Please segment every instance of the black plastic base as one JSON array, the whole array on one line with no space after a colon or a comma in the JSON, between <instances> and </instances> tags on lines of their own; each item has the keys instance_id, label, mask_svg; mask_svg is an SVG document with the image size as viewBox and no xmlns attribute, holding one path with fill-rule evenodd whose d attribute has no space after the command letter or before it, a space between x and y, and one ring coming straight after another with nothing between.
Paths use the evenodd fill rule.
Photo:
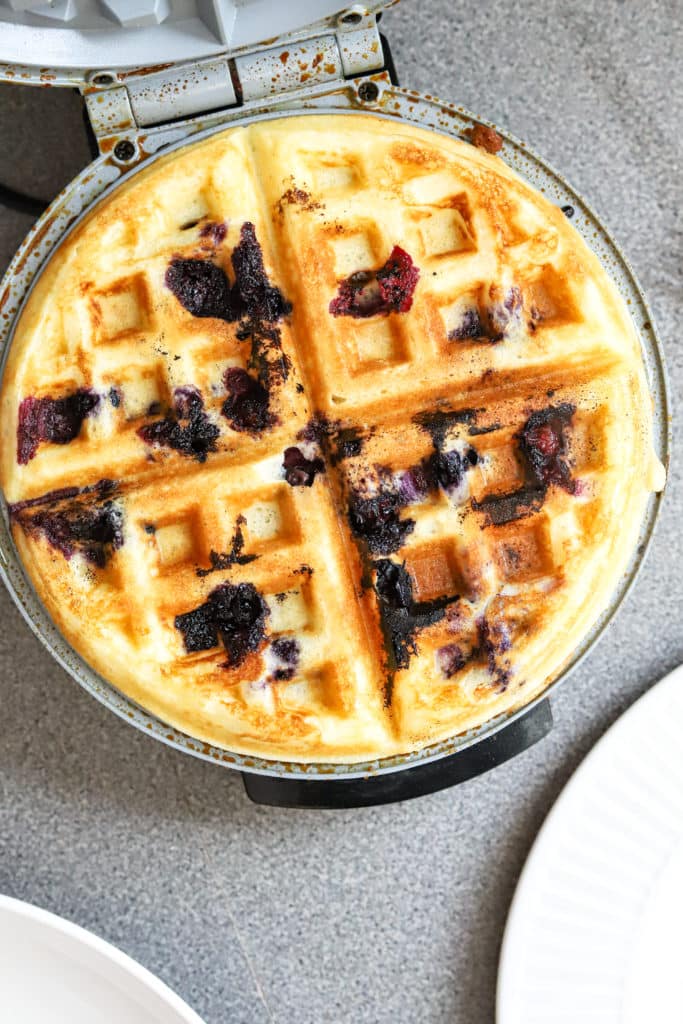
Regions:
<instances>
[{"instance_id":1,"label":"black plastic base","mask_svg":"<svg viewBox=\"0 0 683 1024\"><path fill-rule=\"evenodd\" d=\"M489 770L523 751L545 736L552 729L553 719L548 700L543 700L529 711L493 735L459 752L426 764L385 774L346 780L334 777L311 780L265 776L241 773L247 795L254 803L282 807L302 807L329 809L364 807L412 799L458 784Z\"/></svg>"}]
</instances>

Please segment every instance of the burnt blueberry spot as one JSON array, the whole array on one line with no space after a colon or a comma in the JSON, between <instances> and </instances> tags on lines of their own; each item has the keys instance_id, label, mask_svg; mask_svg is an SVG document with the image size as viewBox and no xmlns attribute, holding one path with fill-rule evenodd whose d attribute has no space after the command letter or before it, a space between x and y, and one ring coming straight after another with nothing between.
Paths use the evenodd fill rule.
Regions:
<instances>
[{"instance_id":1,"label":"burnt blueberry spot","mask_svg":"<svg viewBox=\"0 0 683 1024\"><path fill-rule=\"evenodd\" d=\"M518 436L519 449L525 462L528 475L538 486L546 488L553 483L562 487L570 493L575 493L575 483L571 478L569 465L563 457L566 453L565 429L569 426L576 409L571 403L562 403L533 413L526 422Z\"/></svg>"},{"instance_id":2,"label":"burnt blueberry spot","mask_svg":"<svg viewBox=\"0 0 683 1024\"><path fill-rule=\"evenodd\" d=\"M286 481L292 486L312 486L316 474L324 472L324 462L319 458L307 459L298 447L291 446L285 450L283 458L283 468Z\"/></svg>"},{"instance_id":3,"label":"burnt blueberry spot","mask_svg":"<svg viewBox=\"0 0 683 1024\"><path fill-rule=\"evenodd\" d=\"M315 413L308 422L297 434L297 439L312 443L316 443L322 446L326 444L329 437L336 431L339 421L333 421L329 419L321 413Z\"/></svg>"},{"instance_id":4,"label":"burnt blueberry spot","mask_svg":"<svg viewBox=\"0 0 683 1024\"><path fill-rule=\"evenodd\" d=\"M443 646L437 650L437 659L438 665L442 673L446 678L450 678L462 669L467 662L468 658L463 652L460 646L454 643Z\"/></svg>"},{"instance_id":5,"label":"burnt blueberry spot","mask_svg":"<svg viewBox=\"0 0 683 1024\"><path fill-rule=\"evenodd\" d=\"M388 662L389 675L387 691L387 703L390 699L394 671L408 667L411 656L417 653L416 635L422 630L444 618L447 607L459 599L457 595L449 595L430 602L416 603L413 598L412 583L404 564L398 564L386 558L373 563L375 574L375 585Z\"/></svg>"},{"instance_id":6,"label":"burnt blueberry spot","mask_svg":"<svg viewBox=\"0 0 683 1024\"><path fill-rule=\"evenodd\" d=\"M234 565L246 565L260 557L255 554L243 554L244 542L245 544L242 528L246 520L243 516L238 516L234 533L231 542L230 550L222 554L211 549L209 557L211 567L207 569L196 569L196 575L201 578L208 576L213 572L227 569Z\"/></svg>"},{"instance_id":7,"label":"burnt blueberry spot","mask_svg":"<svg viewBox=\"0 0 683 1024\"><path fill-rule=\"evenodd\" d=\"M271 651L278 663L274 669L272 674L272 678L277 681L286 681L292 679L295 674L299 663L300 649L298 642L292 638L277 638L271 644Z\"/></svg>"},{"instance_id":8,"label":"burnt blueberry spot","mask_svg":"<svg viewBox=\"0 0 683 1024\"><path fill-rule=\"evenodd\" d=\"M231 367L224 373L224 383L229 395L222 407L222 413L228 420L233 429L240 432L258 433L270 427L275 421L269 410L269 393L259 380L252 376L244 369L237 367Z\"/></svg>"},{"instance_id":9,"label":"burnt blueberry spot","mask_svg":"<svg viewBox=\"0 0 683 1024\"><path fill-rule=\"evenodd\" d=\"M101 568L105 566L111 554L123 545L123 511L110 497L116 486L112 481L103 480L87 488L67 488L52 492L35 499L10 506L10 513L28 533L39 533L68 560L75 554L80 554L90 563Z\"/></svg>"},{"instance_id":10,"label":"burnt blueberry spot","mask_svg":"<svg viewBox=\"0 0 683 1024\"><path fill-rule=\"evenodd\" d=\"M241 228L240 241L233 251L231 259L235 275L235 293L239 296L240 314L262 321L276 321L291 312L291 305L283 296L279 289L271 284L265 271L261 247L257 241L254 224L246 221Z\"/></svg>"},{"instance_id":11,"label":"burnt blueberry spot","mask_svg":"<svg viewBox=\"0 0 683 1024\"><path fill-rule=\"evenodd\" d=\"M108 394L109 401L113 408L117 408L120 406L122 398L121 392L117 387L112 386L109 391Z\"/></svg>"},{"instance_id":12,"label":"burnt blueberry spot","mask_svg":"<svg viewBox=\"0 0 683 1024\"><path fill-rule=\"evenodd\" d=\"M299 382L299 383L296 384L296 392L300 394L304 393L304 388L303 384Z\"/></svg>"},{"instance_id":13,"label":"burnt blueberry spot","mask_svg":"<svg viewBox=\"0 0 683 1024\"><path fill-rule=\"evenodd\" d=\"M543 504L545 496L545 489L537 486L528 486L508 494L494 494L486 496L480 501L472 500L472 506L474 510L483 512L489 525L502 525L528 516L540 510Z\"/></svg>"},{"instance_id":14,"label":"burnt blueberry spot","mask_svg":"<svg viewBox=\"0 0 683 1024\"><path fill-rule=\"evenodd\" d=\"M471 436L475 436L487 434L495 431L501 429L501 424L497 422L486 426L471 426L468 430L468 434Z\"/></svg>"},{"instance_id":15,"label":"burnt blueberry spot","mask_svg":"<svg viewBox=\"0 0 683 1024\"><path fill-rule=\"evenodd\" d=\"M209 260L174 258L166 271L165 282L183 307L196 317L211 317L233 322L245 317L253 320L274 322L291 312L291 304L286 301L277 287L271 285L265 271L261 248L256 237L254 225L246 221L241 228L240 241L230 256L235 278L232 287L223 269ZM201 231L217 245L225 238L225 225L209 224Z\"/></svg>"},{"instance_id":16,"label":"burnt blueberry spot","mask_svg":"<svg viewBox=\"0 0 683 1024\"><path fill-rule=\"evenodd\" d=\"M208 260L175 258L168 267L165 276L165 284L184 308L194 316L200 318L218 318L233 322L240 316L234 308L230 284L222 268Z\"/></svg>"},{"instance_id":17,"label":"burnt blueberry spot","mask_svg":"<svg viewBox=\"0 0 683 1024\"><path fill-rule=\"evenodd\" d=\"M337 431L335 439L334 461L335 463L342 460L355 457L361 454L365 439L359 427L349 427Z\"/></svg>"},{"instance_id":18,"label":"burnt blueberry spot","mask_svg":"<svg viewBox=\"0 0 683 1024\"><path fill-rule=\"evenodd\" d=\"M139 429L137 434L148 444L171 448L186 456L194 458L200 462L204 462L209 452L216 451L216 441L220 434L219 428L212 423L205 412L202 396L198 390L190 386L174 389L174 410L164 418Z\"/></svg>"},{"instance_id":19,"label":"burnt blueberry spot","mask_svg":"<svg viewBox=\"0 0 683 1024\"><path fill-rule=\"evenodd\" d=\"M385 264L377 270L358 270L339 283L338 294L330 303L329 310L334 316L350 316L356 318L366 318L377 314L386 315L392 312L399 313L408 312L412 306L413 296L419 277L419 270L408 253L398 246L394 246Z\"/></svg>"},{"instance_id":20,"label":"burnt blueberry spot","mask_svg":"<svg viewBox=\"0 0 683 1024\"><path fill-rule=\"evenodd\" d=\"M17 460L20 465L25 465L34 457L40 443L45 441L61 445L67 444L78 436L83 422L99 405L100 397L93 391L86 389L80 389L59 399L26 397L20 404L18 412L17 451Z\"/></svg>"},{"instance_id":21,"label":"burnt blueberry spot","mask_svg":"<svg viewBox=\"0 0 683 1024\"><path fill-rule=\"evenodd\" d=\"M205 603L192 611L176 616L173 624L183 635L186 652L193 653L217 647L220 638L228 655L226 668L240 665L249 653L255 651L261 643L265 634L265 621L269 611L262 597L251 582L235 585L224 583L212 591Z\"/></svg>"},{"instance_id":22,"label":"burnt blueberry spot","mask_svg":"<svg viewBox=\"0 0 683 1024\"><path fill-rule=\"evenodd\" d=\"M397 550L401 547L407 537L414 529L414 521L410 519L401 520L400 513L402 505L398 494L388 491L381 491L378 495L371 497L361 497L357 494L352 496L349 508L349 515L351 527L356 536L363 539L373 554L388 554Z\"/></svg>"},{"instance_id":23,"label":"burnt blueberry spot","mask_svg":"<svg viewBox=\"0 0 683 1024\"><path fill-rule=\"evenodd\" d=\"M433 490L440 486L446 493L453 492L461 483L465 473L470 467L469 462L456 450L445 452L437 450L424 462L427 478L432 484Z\"/></svg>"},{"instance_id":24,"label":"burnt blueberry spot","mask_svg":"<svg viewBox=\"0 0 683 1024\"><path fill-rule=\"evenodd\" d=\"M427 432L431 437L435 448L440 448L444 443L447 433L451 427L457 424L470 424L476 420L477 410L472 408L467 408L460 410L425 412L418 414L413 418L413 422Z\"/></svg>"},{"instance_id":25,"label":"burnt blueberry spot","mask_svg":"<svg viewBox=\"0 0 683 1024\"><path fill-rule=\"evenodd\" d=\"M218 630L214 619L212 607L207 603L191 611L176 616L174 622L175 627L183 634L185 649L187 653L196 653L218 646Z\"/></svg>"}]
</instances>

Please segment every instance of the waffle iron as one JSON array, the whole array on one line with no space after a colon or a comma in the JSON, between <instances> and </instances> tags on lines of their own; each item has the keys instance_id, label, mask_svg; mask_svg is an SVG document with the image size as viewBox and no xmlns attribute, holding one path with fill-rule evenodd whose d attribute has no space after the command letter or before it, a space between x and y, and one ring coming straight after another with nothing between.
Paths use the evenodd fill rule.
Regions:
<instances>
[{"instance_id":1,"label":"waffle iron","mask_svg":"<svg viewBox=\"0 0 683 1024\"><path fill-rule=\"evenodd\" d=\"M490 123L461 109L399 86L387 41L379 31L382 0L342 7L338 0L292 0L284 5L267 0L23 0L5 0L0 6L0 81L77 89L83 97L93 149L93 161L69 184L35 223L11 263L0 286L0 346L7 352L15 323L37 275L63 237L106 192L161 154L229 126L296 113L364 111L460 138L476 123ZM0 522L0 574L26 621L63 668L96 698L125 720L172 747L241 772L247 794L255 802L279 806L358 807L408 799L455 785L498 765L540 740L552 727L549 693L577 666L603 632L632 585L654 527L661 496L652 495L642 527L639 546L609 606L558 679L540 698L513 714L499 717L470 732L410 754L362 764L297 764L247 757L202 744L147 713L92 670L60 634L27 579L12 540L5 507ZM499 157L573 217L573 223L599 257L628 303L640 339L653 398L655 451L665 463L669 444L666 388L660 348L649 309L628 264L592 210L561 176L520 142L498 128L505 143Z\"/></svg>"}]
</instances>

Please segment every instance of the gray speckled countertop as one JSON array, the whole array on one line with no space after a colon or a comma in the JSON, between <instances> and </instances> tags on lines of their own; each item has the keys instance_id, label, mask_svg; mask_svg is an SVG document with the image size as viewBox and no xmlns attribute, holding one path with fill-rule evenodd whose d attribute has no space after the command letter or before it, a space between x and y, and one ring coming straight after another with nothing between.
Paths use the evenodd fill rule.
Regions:
<instances>
[{"instance_id":1,"label":"gray speckled countertop","mask_svg":"<svg viewBox=\"0 0 683 1024\"><path fill-rule=\"evenodd\" d=\"M154 743L110 714L77 687L33 638L4 592L0 593L0 891L40 904L109 938L167 981L211 1024L362 1024L486 1024L493 1021L497 957L504 921L516 881L534 836L561 787L591 745L628 705L683 658L683 605L680 470L675 458L663 515L643 573L613 626L570 681L552 699L556 727L545 740L512 762L459 788L409 803L353 812L278 811L250 805L237 776ZM649 297L665 345L674 403L683 385L683 350L676 332L681 299L681 150L683 41L678 0L540 0L481 3L406 0L384 19L402 83L461 103L528 141L588 197L626 251ZM49 197L87 161L77 97L65 93L0 87L0 179ZM5 266L31 220L0 209L0 263Z\"/></svg>"}]
</instances>

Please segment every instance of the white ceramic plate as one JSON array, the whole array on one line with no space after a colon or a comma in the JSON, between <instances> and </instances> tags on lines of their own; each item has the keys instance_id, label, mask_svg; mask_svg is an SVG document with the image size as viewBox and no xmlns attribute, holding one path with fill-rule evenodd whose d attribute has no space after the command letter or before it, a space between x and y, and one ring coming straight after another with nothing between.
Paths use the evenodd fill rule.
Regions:
<instances>
[{"instance_id":1,"label":"white ceramic plate","mask_svg":"<svg viewBox=\"0 0 683 1024\"><path fill-rule=\"evenodd\" d=\"M497 1024L683 1024L683 963L681 959L683 916L683 665L647 693L614 724L579 767L551 811L533 847L518 884L505 931L498 979Z\"/></svg>"},{"instance_id":2,"label":"white ceramic plate","mask_svg":"<svg viewBox=\"0 0 683 1024\"><path fill-rule=\"evenodd\" d=\"M18 900L0 896L0 1020L13 1024L202 1024L201 1020L182 1000L157 978L125 954L89 932L57 916Z\"/></svg>"}]
</instances>

